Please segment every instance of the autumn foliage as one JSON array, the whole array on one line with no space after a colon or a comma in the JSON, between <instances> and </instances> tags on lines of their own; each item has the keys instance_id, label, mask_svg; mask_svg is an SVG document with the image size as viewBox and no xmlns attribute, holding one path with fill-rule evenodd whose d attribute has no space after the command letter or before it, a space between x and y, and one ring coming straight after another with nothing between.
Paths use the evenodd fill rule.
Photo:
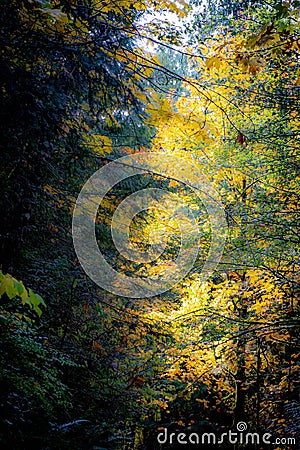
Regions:
<instances>
[{"instance_id":1,"label":"autumn foliage","mask_svg":"<svg viewBox=\"0 0 300 450\"><path fill-rule=\"evenodd\" d=\"M298 448L300 440L299 257L299 237L300 15L299 2L232 2L136 1L7 1L0 14L3 31L1 35L1 200L0 248L1 422L0 442L4 448L143 450L182 448L176 444L160 446L156 438L160 431L222 434L242 421L255 433L268 433L282 442L274 450ZM152 152L193 161L184 179L193 178L197 166L217 196L226 220L226 242L218 265L206 280L200 276L213 238L209 213L191 185L182 182L180 166L173 168L172 177L150 164L144 173L115 184L99 205L94 231L100 251L118 272L135 277L160 279L175 269L178 249L183 242L177 220L183 217L187 235L194 224L181 205L175 210L166 192L177 195L192 211L199 230L199 252L190 272L178 283L157 296L136 299L107 292L88 278L79 263L72 244L72 215L77 196L85 182L97 169L123 156ZM150 188L165 192L132 220L129 228L130 246L142 253L163 242L165 247L155 261L130 261L117 253L110 230L114 212L130 194ZM250 446L220 448L254 448Z\"/></svg>"}]
</instances>

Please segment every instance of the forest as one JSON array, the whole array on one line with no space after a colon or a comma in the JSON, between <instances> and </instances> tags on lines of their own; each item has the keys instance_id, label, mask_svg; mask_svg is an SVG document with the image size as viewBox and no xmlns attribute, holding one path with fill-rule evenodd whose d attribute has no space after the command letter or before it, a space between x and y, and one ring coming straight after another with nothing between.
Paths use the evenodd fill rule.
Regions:
<instances>
[{"instance_id":1,"label":"forest","mask_svg":"<svg viewBox=\"0 0 300 450\"><path fill-rule=\"evenodd\" d=\"M0 12L1 147L0 180L0 449L7 450L109 450L250 449L295 450L300 448L300 302L300 0L2 0Z\"/></svg>"}]
</instances>

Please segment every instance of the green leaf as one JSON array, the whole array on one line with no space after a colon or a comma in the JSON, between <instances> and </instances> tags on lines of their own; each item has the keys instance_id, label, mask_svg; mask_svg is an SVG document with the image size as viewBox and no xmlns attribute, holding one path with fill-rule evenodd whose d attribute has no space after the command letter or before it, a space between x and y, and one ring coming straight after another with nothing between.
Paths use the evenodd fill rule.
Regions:
<instances>
[{"instance_id":1,"label":"green leaf","mask_svg":"<svg viewBox=\"0 0 300 450\"><path fill-rule=\"evenodd\" d=\"M10 299L14 298L17 295L15 287L13 278L9 275L3 275L1 281L0 295L2 296L5 293L9 298Z\"/></svg>"},{"instance_id":2,"label":"green leaf","mask_svg":"<svg viewBox=\"0 0 300 450\"><path fill-rule=\"evenodd\" d=\"M29 295L26 300L25 298L25 303L29 304L30 307L40 316L42 313L42 311L39 306L42 305L45 307L47 306L42 298L42 297L37 294L36 294L29 288L28 293L29 291Z\"/></svg>"},{"instance_id":3,"label":"green leaf","mask_svg":"<svg viewBox=\"0 0 300 450\"><path fill-rule=\"evenodd\" d=\"M18 281L15 279L13 279L14 283L15 290L18 296L20 296L23 302L28 296L28 293L22 281Z\"/></svg>"}]
</instances>

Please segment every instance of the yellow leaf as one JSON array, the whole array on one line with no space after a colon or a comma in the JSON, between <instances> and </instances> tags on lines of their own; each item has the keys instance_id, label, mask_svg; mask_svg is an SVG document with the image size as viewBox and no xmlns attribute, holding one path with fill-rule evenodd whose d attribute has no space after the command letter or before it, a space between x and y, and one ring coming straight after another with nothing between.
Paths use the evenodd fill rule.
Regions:
<instances>
[{"instance_id":1,"label":"yellow leaf","mask_svg":"<svg viewBox=\"0 0 300 450\"><path fill-rule=\"evenodd\" d=\"M210 68L214 68L219 69L221 65L222 62L220 58L221 57L215 56L212 57L206 60L206 67L210 69Z\"/></svg>"}]
</instances>

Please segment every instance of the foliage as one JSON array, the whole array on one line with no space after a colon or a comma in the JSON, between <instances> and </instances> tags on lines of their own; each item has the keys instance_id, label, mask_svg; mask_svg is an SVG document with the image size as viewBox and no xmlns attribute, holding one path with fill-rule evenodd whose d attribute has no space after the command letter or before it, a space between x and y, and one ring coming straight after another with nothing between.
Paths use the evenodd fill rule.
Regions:
<instances>
[{"instance_id":1,"label":"foliage","mask_svg":"<svg viewBox=\"0 0 300 450\"><path fill-rule=\"evenodd\" d=\"M38 445L44 433L51 429L50 422L58 411L71 406L70 399L70 393L61 380L61 367L64 360L49 347L47 337L40 334L37 318L41 315L40 304L45 306L44 302L41 297L30 289L26 289L23 283L10 276L1 274L1 310L0 314L1 354L1 443L4 447L9 446L15 448L24 448L29 445Z\"/></svg>"}]
</instances>

